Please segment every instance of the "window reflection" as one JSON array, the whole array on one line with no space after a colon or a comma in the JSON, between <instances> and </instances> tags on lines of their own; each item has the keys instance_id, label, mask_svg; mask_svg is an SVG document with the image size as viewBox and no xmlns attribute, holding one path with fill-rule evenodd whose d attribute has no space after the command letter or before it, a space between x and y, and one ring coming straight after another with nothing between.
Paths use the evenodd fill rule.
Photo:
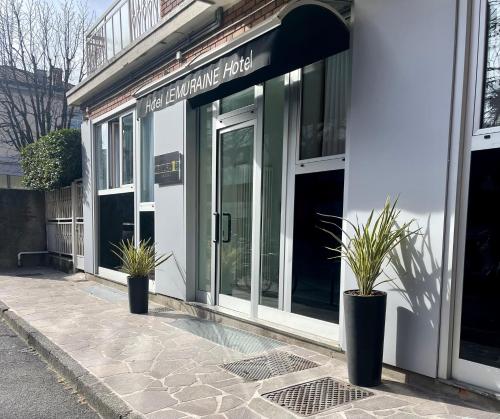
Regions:
<instances>
[{"instance_id":1,"label":"window reflection","mask_svg":"<svg viewBox=\"0 0 500 419\"><path fill-rule=\"evenodd\" d=\"M487 51L485 59L485 63L483 101L481 127L486 128L500 125L500 19L500 0L489 0L487 4Z\"/></svg>"},{"instance_id":2,"label":"window reflection","mask_svg":"<svg viewBox=\"0 0 500 419\"><path fill-rule=\"evenodd\" d=\"M308 159L340 154L345 152L347 101L349 89L350 71L350 52L346 51L309 65L302 69L302 98L300 152L300 160Z\"/></svg>"}]
</instances>

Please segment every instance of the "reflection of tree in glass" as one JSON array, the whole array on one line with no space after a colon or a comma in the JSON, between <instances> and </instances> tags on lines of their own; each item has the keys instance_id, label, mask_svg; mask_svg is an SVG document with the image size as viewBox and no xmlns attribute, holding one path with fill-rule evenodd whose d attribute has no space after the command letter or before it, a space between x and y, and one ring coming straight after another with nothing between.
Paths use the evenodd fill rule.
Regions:
<instances>
[{"instance_id":1,"label":"reflection of tree in glass","mask_svg":"<svg viewBox=\"0 0 500 419\"><path fill-rule=\"evenodd\" d=\"M485 128L499 125L500 121L500 15L500 0L489 0L487 7L488 28L487 37L487 52L485 62L485 68L484 97L482 115L482 122L481 126Z\"/></svg>"}]
</instances>

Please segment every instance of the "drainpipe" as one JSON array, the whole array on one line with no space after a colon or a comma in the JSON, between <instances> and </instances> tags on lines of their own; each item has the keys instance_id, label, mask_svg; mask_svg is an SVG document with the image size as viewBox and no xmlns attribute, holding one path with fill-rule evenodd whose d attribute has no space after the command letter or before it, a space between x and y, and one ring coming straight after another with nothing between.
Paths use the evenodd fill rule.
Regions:
<instances>
[{"instance_id":1,"label":"drainpipe","mask_svg":"<svg viewBox=\"0 0 500 419\"><path fill-rule=\"evenodd\" d=\"M28 251L26 252L19 252L17 256L17 266L20 267L22 266L21 259L23 255L28 255L43 254L47 254L50 252L48 251Z\"/></svg>"}]
</instances>

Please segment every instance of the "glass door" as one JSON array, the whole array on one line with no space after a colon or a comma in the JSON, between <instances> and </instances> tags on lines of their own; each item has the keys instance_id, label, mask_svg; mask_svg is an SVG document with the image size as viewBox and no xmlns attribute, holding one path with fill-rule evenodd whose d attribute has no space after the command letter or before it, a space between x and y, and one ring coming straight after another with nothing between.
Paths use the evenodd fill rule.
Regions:
<instances>
[{"instance_id":1,"label":"glass door","mask_svg":"<svg viewBox=\"0 0 500 419\"><path fill-rule=\"evenodd\" d=\"M255 120L250 120L218 131L218 217L219 221L218 260L218 284L219 306L250 314L251 310L252 290L252 285L254 274L253 263L254 221L255 201L254 193L255 131Z\"/></svg>"},{"instance_id":2,"label":"glass door","mask_svg":"<svg viewBox=\"0 0 500 419\"><path fill-rule=\"evenodd\" d=\"M500 92L500 0L486 0L475 4L473 22L480 35L471 50L477 50L476 74L475 87L475 105L471 133L465 141L462 174L463 178L460 209L457 275L453 344L452 375L455 379L500 393L500 316L498 307L500 288L500 105L499 99Z\"/></svg>"}]
</instances>

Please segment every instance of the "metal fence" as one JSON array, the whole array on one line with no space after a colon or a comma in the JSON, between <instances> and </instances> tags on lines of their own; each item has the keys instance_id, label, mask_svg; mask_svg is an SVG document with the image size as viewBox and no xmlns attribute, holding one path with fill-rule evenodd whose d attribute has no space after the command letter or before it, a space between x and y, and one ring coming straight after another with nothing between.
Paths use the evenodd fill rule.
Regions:
<instances>
[{"instance_id":1,"label":"metal fence","mask_svg":"<svg viewBox=\"0 0 500 419\"><path fill-rule=\"evenodd\" d=\"M46 212L47 250L52 253L72 257L74 269L83 269L83 258L84 254L83 241L83 233L84 229L83 218L83 191L81 181L76 181L70 186L47 192L45 197L46 207Z\"/></svg>"}]
</instances>

